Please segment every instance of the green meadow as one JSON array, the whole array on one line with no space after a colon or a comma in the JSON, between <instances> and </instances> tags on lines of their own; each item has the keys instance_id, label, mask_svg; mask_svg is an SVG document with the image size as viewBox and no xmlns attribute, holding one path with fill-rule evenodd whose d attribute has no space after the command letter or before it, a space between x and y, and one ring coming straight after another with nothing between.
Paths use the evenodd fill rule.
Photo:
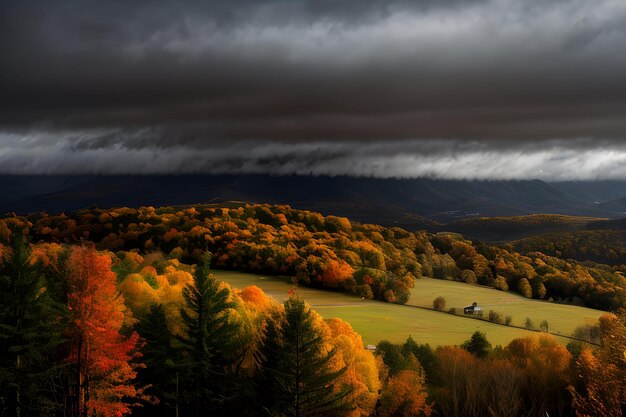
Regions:
<instances>
[{"instance_id":1,"label":"green meadow","mask_svg":"<svg viewBox=\"0 0 626 417\"><path fill-rule=\"evenodd\" d=\"M354 329L362 335L365 344L374 344L383 339L398 342L404 341L410 334L419 343L428 343L433 346L462 344L476 330L485 332L492 345L505 345L515 338L531 335L535 332L519 328L506 326L469 318L457 315L417 307L432 307L432 300L440 294L447 300L446 308L454 307L458 310L475 301L488 313L491 308L503 314L513 316L513 325L521 325L528 316L538 325L544 319L548 321L550 332L569 336L578 325L595 323L603 311L526 299L511 293L457 282L424 278L418 279L407 306L369 300L342 293L320 290L294 285L286 278L273 277L229 271L214 271L215 277L228 283L236 289L255 284L279 302L289 297L289 291L294 289L325 318L337 317L349 322ZM557 336L562 343L567 344L569 339Z\"/></svg>"},{"instance_id":2,"label":"green meadow","mask_svg":"<svg viewBox=\"0 0 626 417\"><path fill-rule=\"evenodd\" d=\"M583 324L595 324L600 316L606 312L589 308L529 299L515 293L502 291L488 287L476 286L458 282L428 278L417 279L407 304L419 306L432 307L433 299L438 296L443 296L446 300L446 309L453 307L462 315L462 308L476 301L483 310L486 318L490 309L512 317L512 325L521 327L527 317L531 319L537 328L543 319L548 321L550 333L570 336L577 327Z\"/></svg>"}]
</instances>

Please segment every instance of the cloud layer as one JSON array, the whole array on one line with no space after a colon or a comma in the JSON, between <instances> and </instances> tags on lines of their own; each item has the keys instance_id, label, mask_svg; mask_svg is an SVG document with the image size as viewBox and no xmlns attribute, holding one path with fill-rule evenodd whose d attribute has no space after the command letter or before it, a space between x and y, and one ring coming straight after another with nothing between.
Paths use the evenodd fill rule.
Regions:
<instances>
[{"instance_id":1,"label":"cloud layer","mask_svg":"<svg viewBox=\"0 0 626 417\"><path fill-rule=\"evenodd\" d=\"M549 171L549 177L626 177L620 166L626 135L626 2L619 0L469 0L390 0L274 0L184 1L8 0L0 3L0 155L3 171L208 172L212 171L334 173L386 176L503 177L537 177Z\"/></svg>"},{"instance_id":2,"label":"cloud layer","mask_svg":"<svg viewBox=\"0 0 626 417\"><path fill-rule=\"evenodd\" d=\"M601 143L579 140L574 148L571 141L550 141L538 147L533 144L511 148L495 148L486 143L457 140L424 140L357 143L353 141L290 143L255 141L239 141L200 149L183 145L164 147L149 145L127 147L125 143L154 134L149 131L122 132L110 131L91 138L86 132L74 132L68 137L42 133L30 135L27 141L22 135L0 135L0 173L27 174L199 174L238 174L311 175L338 175L407 178L426 177L448 179L539 179L551 181L611 179L626 179L626 145L617 145L611 142Z\"/></svg>"}]
</instances>

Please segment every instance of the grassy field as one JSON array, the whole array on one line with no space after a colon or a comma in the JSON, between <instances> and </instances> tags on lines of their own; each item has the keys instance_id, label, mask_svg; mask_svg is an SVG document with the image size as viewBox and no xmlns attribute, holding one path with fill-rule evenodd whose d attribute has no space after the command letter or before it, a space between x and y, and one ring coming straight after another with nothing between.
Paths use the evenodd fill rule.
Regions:
<instances>
[{"instance_id":1,"label":"grassy field","mask_svg":"<svg viewBox=\"0 0 626 417\"><path fill-rule=\"evenodd\" d=\"M514 338L527 336L535 333L525 330L424 309L361 299L347 294L298 287L297 292L325 318L338 317L350 323L354 329L361 334L366 344L374 344L383 339L398 342L404 341L410 335L420 343L429 343L434 346L460 344L469 338L474 331L478 330L486 333L488 338L493 345L505 345ZM527 316L539 323L544 318L549 321L551 331L567 334L578 325L595 320L603 312L574 306L565 306L524 299L514 295L495 290L453 282L423 278L418 280L409 304L431 307L433 298L442 294L448 301L448 306L461 307L475 301L486 309L492 308L504 314L511 314L514 318L514 323L520 324ZM286 279L227 271L214 271L215 276L237 288L242 288L249 285L256 285L278 301L286 300L289 290L295 287ZM558 339L565 344L570 341L564 338ZM535 315L531 315L531 309Z\"/></svg>"},{"instance_id":2,"label":"grassy field","mask_svg":"<svg viewBox=\"0 0 626 417\"><path fill-rule=\"evenodd\" d=\"M434 298L441 295L446 299L446 309L453 307L458 311L475 301L484 310L485 318L491 308L504 315L511 315L513 320L512 324L521 327L528 316L533 322L537 328L543 319L548 321L550 333L570 336L575 328L583 324L596 324L599 316L606 312L588 308L547 302L529 299L514 293L500 291L492 288L475 286L457 282L427 278L418 279L407 304L420 306L431 307Z\"/></svg>"}]
</instances>

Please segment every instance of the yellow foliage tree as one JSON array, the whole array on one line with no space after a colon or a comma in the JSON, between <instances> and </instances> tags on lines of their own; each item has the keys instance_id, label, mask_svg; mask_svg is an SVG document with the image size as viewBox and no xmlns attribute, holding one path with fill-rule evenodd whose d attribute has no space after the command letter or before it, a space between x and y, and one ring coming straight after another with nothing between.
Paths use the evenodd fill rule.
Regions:
<instances>
[{"instance_id":1,"label":"yellow foliage tree","mask_svg":"<svg viewBox=\"0 0 626 417\"><path fill-rule=\"evenodd\" d=\"M366 415L370 415L374 412L381 384L379 378L376 361L372 353L365 350L361 336L353 330L349 324L338 318L326 320L326 322L332 333L332 342L340 354L347 369L340 377L340 386L351 389L350 397L354 408L348 415L355 417Z\"/></svg>"},{"instance_id":2,"label":"yellow foliage tree","mask_svg":"<svg viewBox=\"0 0 626 417\"><path fill-rule=\"evenodd\" d=\"M573 391L578 414L582 416L598 416L605 417L622 415L622 411L626 406L626 311L622 309L616 314L604 314L600 319L601 338L602 340L601 347L594 352L588 349L582 351L577 361L577 368L585 389L580 393Z\"/></svg>"},{"instance_id":3,"label":"yellow foliage tree","mask_svg":"<svg viewBox=\"0 0 626 417\"><path fill-rule=\"evenodd\" d=\"M144 315L150 311L150 307L157 302L156 292L144 279L141 275L136 273L134 274L129 274L119 286L119 290L124 297L125 304L132 312L135 317Z\"/></svg>"},{"instance_id":4,"label":"yellow foliage tree","mask_svg":"<svg viewBox=\"0 0 626 417\"><path fill-rule=\"evenodd\" d=\"M428 394L426 390L424 377L421 373L409 370L405 370L388 379L386 387L381 396L378 411L379 417L388 417L399 416L408 417L431 416L433 409L433 404L428 402Z\"/></svg>"}]
</instances>

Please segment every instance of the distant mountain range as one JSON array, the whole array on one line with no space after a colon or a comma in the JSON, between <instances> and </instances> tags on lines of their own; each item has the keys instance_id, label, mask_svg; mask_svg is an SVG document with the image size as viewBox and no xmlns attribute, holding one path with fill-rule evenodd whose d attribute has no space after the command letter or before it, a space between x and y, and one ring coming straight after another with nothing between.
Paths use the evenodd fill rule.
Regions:
<instances>
[{"instance_id":1,"label":"distant mountain range","mask_svg":"<svg viewBox=\"0 0 626 417\"><path fill-rule=\"evenodd\" d=\"M438 223L448 223L480 217L513 216L543 213L614 218L626 217L626 181L616 181L549 183L538 180L512 181L478 181L415 179L390 179L314 176L223 175L219 176L196 175L174 176L6 176L0 176L0 212L14 212L24 214L39 211L55 212L70 211L91 206L107 207L151 205L155 206L212 203L235 201L260 203L287 204L297 208L350 217L357 221L399 226L411 229L433 227Z\"/></svg>"}]
</instances>

